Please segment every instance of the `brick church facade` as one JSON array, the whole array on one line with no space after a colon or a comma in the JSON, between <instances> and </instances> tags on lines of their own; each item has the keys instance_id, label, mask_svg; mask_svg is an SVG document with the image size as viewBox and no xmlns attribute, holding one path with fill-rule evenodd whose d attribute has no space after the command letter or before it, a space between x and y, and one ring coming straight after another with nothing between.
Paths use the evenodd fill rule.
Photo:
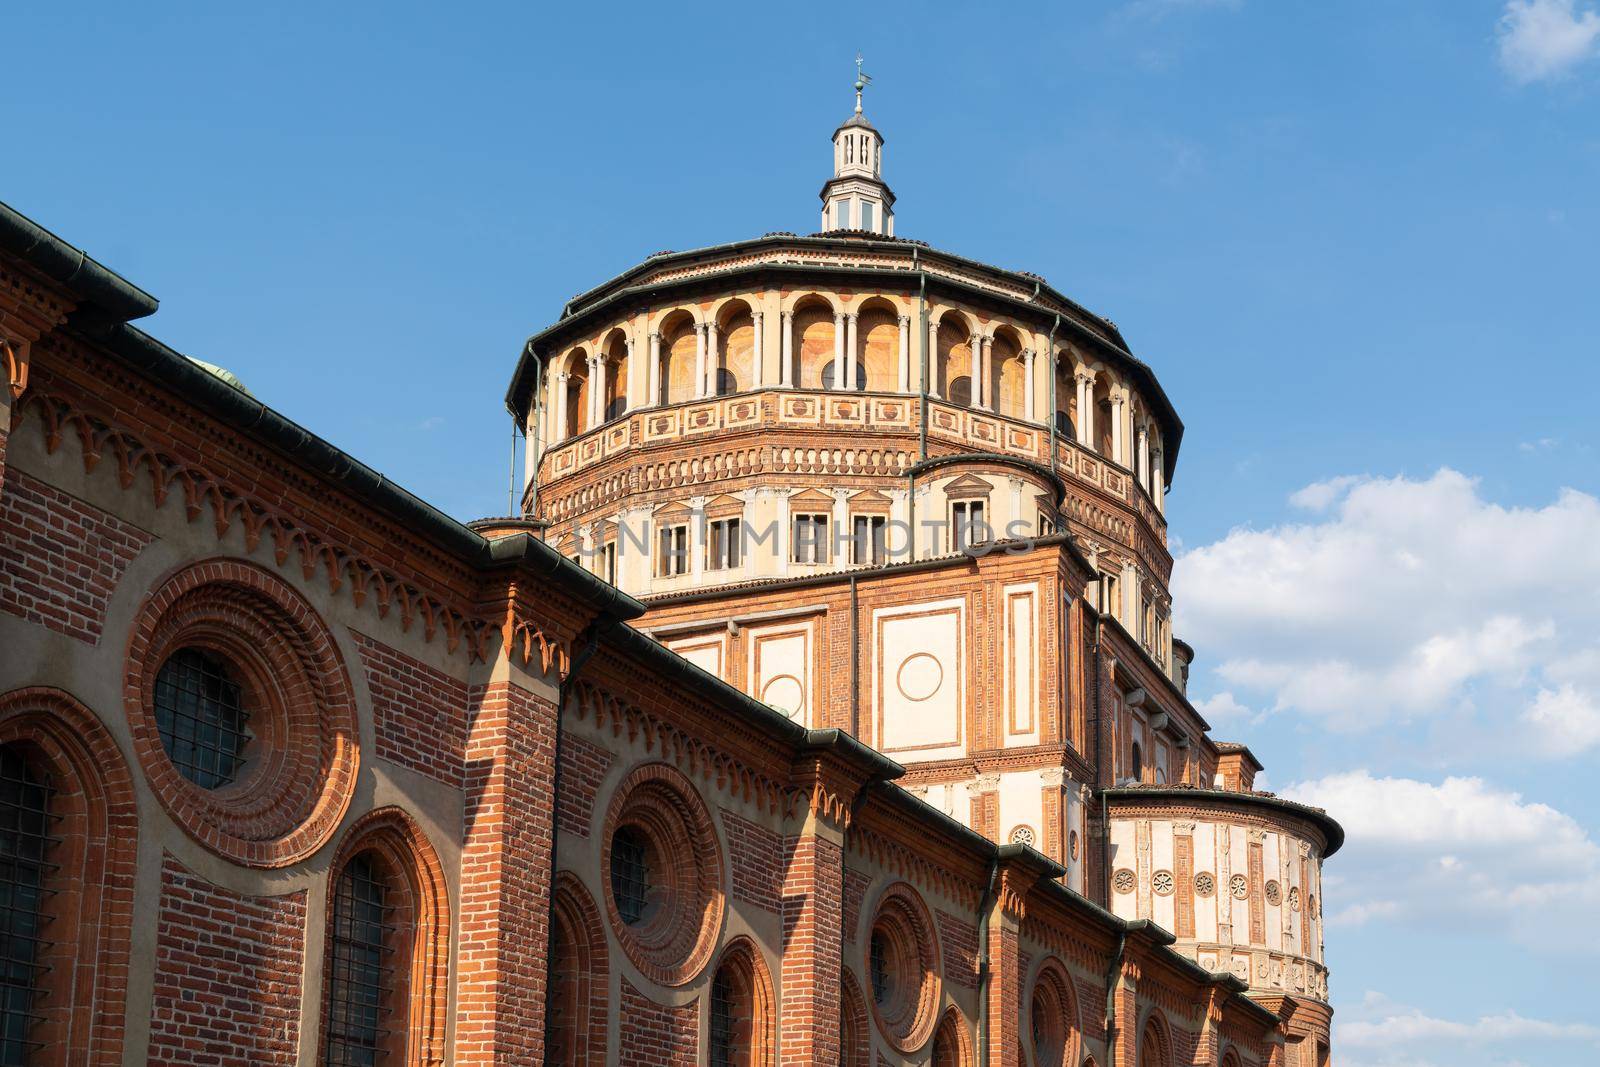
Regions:
<instances>
[{"instance_id":1,"label":"brick church facade","mask_svg":"<svg viewBox=\"0 0 1600 1067\"><path fill-rule=\"evenodd\" d=\"M131 323L156 311L153 297L5 206L0 212L0 900L0 1064L922 1064L1009 1067L1323 1067L1330 1059L1320 868L1343 834L1324 813L1253 790L1257 761L1244 745L1217 742L1184 693L1190 649L1171 635L1165 505L1183 428L1150 368L1131 356L1119 332L1043 283L894 237L894 196L880 178L883 140L858 107L836 134L822 230L658 256L576 299L523 350L506 402L527 440L522 514L462 525L258 401L231 374L175 352Z\"/></svg>"}]
</instances>

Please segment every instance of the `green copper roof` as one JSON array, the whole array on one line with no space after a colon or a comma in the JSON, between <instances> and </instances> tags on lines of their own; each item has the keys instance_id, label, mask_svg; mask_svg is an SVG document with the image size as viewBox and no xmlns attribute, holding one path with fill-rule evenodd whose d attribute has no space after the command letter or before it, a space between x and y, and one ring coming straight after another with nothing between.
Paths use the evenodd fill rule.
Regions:
<instances>
[{"instance_id":1,"label":"green copper roof","mask_svg":"<svg viewBox=\"0 0 1600 1067\"><path fill-rule=\"evenodd\" d=\"M251 392L237 376L225 368L196 358L188 355L189 360L225 383L249 396L254 396Z\"/></svg>"}]
</instances>

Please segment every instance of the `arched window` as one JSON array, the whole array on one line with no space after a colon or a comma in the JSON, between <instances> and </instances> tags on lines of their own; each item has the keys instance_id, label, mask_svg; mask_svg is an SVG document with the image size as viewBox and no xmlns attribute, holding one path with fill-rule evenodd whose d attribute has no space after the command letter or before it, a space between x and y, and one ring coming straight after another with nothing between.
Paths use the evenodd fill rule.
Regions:
<instances>
[{"instance_id":1,"label":"arched window","mask_svg":"<svg viewBox=\"0 0 1600 1067\"><path fill-rule=\"evenodd\" d=\"M555 881L550 944L545 1061L553 1067L581 1067L606 1060L606 1001L609 971L608 954L599 912L580 880L570 872L561 872Z\"/></svg>"},{"instance_id":2,"label":"arched window","mask_svg":"<svg viewBox=\"0 0 1600 1067\"><path fill-rule=\"evenodd\" d=\"M836 382L839 376L835 361L829 360L823 367L821 373L821 387L826 390L832 390L836 388ZM856 391L865 390L867 383L867 369L859 362L855 365Z\"/></svg>"},{"instance_id":3,"label":"arched window","mask_svg":"<svg viewBox=\"0 0 1600 1067\"><path fill-rule=\"evenodd\" d=\"M52 834L52 783L47 773L19 744L0 745L0 857L0 900L0 942L6 946L6 957L0 971L0 1065L22 1065L34 1062L34 1033L40 1020L36 1009L45 990L40 982L45 966L40 949L49 950L45 937L44 899L54 888L46 879L53 867L50 858L62 841Z\"/></svg>"},{"instance_id":4,"label":"arched window","mask_svg":"<svg viewBox=\"0 0 1600 1067\"><path fill-rule=\"evenodd\" d=\"M1169 1067L1172 1061L1169 1049L1166 1028L1158 1017L1153 1015L1145 1024L1138 1043L1137 1067Z\"/></svg>"},{"instance_id":5,"label":"arched window","mask_svg":"<svg viewBox=\"0 0 1600 1067\"><path fill-rule=\"evenodd\" d=\"M772 1059L772 1029L773 1011L771 982L752 942L742 936L730 944L714 974L709 997L707 1039L707 1060L709 1067L768 1067Z\"/></svg>"},{"instance_id":6,"label":"arched window","mask_svg":"<svg viewBox=\"0 0 1600 1067\"><path fill-rule=\"evenodd\" d=\"M330 875L328 927L324 961L322 1063L330 1067L384 1064L406 1065L435 1063L443 1054L448 948L448 905L442 868L431 846L408 815L395 808L383 808L364 816L351 830Z\"/></svg>"},{"instance_id":7,"label":"arched window","mask_svg":"<svg viewBox=\"0 0 1600 1067\"><path fill-rule=\"evenodd\" d=\"M1055 414L1055 425L1056 433L1065 440L1077 441L1077 432L1070 414L1068 410L1058 409Z\"/></svg>"},{"instance_id":8,"label":"arched window","mask_svg":"<svg viewBox=\"0 0 1600 1067\"><path fill-rule=\"evenodd\" d=\"M1071 979L1058 959L1051 958L1040 967L1029 1002L1027 1032L1032 1051L1031 1062L1037 1067L1065 1067L1072 1062L1076 1053L1077 1025L1077 1012Z\"/></svg>"},{"instance_id":9,"label":"arched window","mask_svg":"<svg viewBox=\"0 0 1600 1067\"><path fill-rule=\"evenodd\" d=\"M115 741L92 713L60 690L40 687L18 690L0 697L0 932L7 960L0 970L0 1064L121 1064L138 826L132 778Z\"/></svg>"},{"instance_id":10,"label":"arched window","mask_svg":"<svg viewBox=\"0 0 1600 1067\"><path fill-rule=\"evenodd\" d=\"M844 970L842 985L840 1032L840 1067L869 1067L869 1057L870 1053L867 1009L858 984L852 972Z\"/></svg>"},{"instance_id":11,"label":"arched window","mask_svg":"<svg viewBox=\"0 0 1600 1067\"><path fill-rule=\"evenodd\" d=\"M942 1018L934 1034L929 1062L930 1067L968 1067L973 1061L973 1051L965 1022L956 1008L950 1007Z\"/></svg>"}]
</instances>

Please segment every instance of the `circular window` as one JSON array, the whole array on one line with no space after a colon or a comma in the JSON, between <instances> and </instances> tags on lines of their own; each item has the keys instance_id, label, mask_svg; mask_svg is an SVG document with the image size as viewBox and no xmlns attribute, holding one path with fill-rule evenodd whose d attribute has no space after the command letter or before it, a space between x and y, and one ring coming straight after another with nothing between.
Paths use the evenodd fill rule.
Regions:
<instances>
[{"instance_id":1,"label":"circular window","mask_svg":"<svg viewBox=\"0 0 1600 1067\"><path fill-rule=\"evenodd\" d=\"M235 669L224 659L199 648L185 647L172 654L158 671L153 696L156 723L163 749L181 776L203 788L213 789L233 783L242 768L250 736L247 726L249 715Z\"/></svg>"},{"instance_id":2,"label":"circular window","mask_svg":"<svg viewBox=\"0 0 1600 1067\"><path fill-rule=\"evenodd\" d=\"M1113 885L1116 891L1124 894L1133 892L1136 887L1136 875L1130 868L1120 868L1113 875Z\"/></svg>"},{"instance_id":3,"label":"circular window","mask_svg":"<svg viewBox=\"0 0 1600 1067\"><path fill-rule=\"evenodd\" d=\"M872 1012L883 1035L900 1052L910 1052L924 1045L933 1030L939 993L939 958L931 917L919 896L907 883L896 883L885 891L872 924L867 947L867 968Z\"/></svg>"},{"instance_id":4,"label":"circular window","mask_svg":"<svg viewBox=\"0 0 1600 1067\"><path fill-rule=\"evenodd\" d=\"M1269 880L1265 886L1265 897L1268 904L1274 906L1280 905L1281 900L1281 891L1279 883L1275 880Z\"/></svg>"},{"instance_id":5,"label":"circular window","mask_svg":"<svg viewBox=\"0 0 1600 1067\"><path fill-rule=\"evenodd\" d=\"M1032 828L1025 825L1019 825L1013 829L1010 835L1010 843L1019 845L1034 846L1036 838Z\"/></svg>"},{"instance_id":6,"label":"circular window","mask_svg":"<svg viewBox=\"0 0 1600 1067\"><path fill-rule=\"evenodd\" d=\"M1165 870L1157 870L1152 877L1152 887L1155 893L1161 896L1169 896L1174 892L1175 884L1172 872Z\"/></svg>"},{"instance_id":7,"label":"circular window","mask_svg":"<svg viewBox=\"0 0 1600 1067\"><path fill-rule=\"evenodd\" d=\"M1298 887L1292 887L1289 892L1288 900L1290 908L1294 911L1298 912L1301 908L1301 899Z\"/></svg>"},{"instance_id":8,"label":"circular window","mask_svg":"<svg viewBox=\"0 0 1600 1067\"><path fill-rule=\"evenodd\" d=\"M143 602L129 641L125 690L135 752L156 796L184 830L211 850L248 867L279 867L303 860L328 840L349 806L359 759L352 690L334 639L308 603L275 575L244 561L212 560L179 570Z\"/></svg>"},{"instance_id":9,"label":"circular window","mask_svg":"<svg viewBox=\"0 0 1600 1067\"><path fill-rule=\"evenodd\" d=\"M638 767L621 783L607 815L602 839L608 843L602 857L607 912L622 948L643 974L659 983L676 986L692 981L708 962L721 927L724 906L722 857L710 815L691 782L673 767L657 763Z\"/></svg>"},{"instance_id":10,"label":"circular window","mask_svg":"<svg viewBox=\"0 0 1600 1067\"><path fill-rule=\"evenodd\" d=\"M1216 888L1214 876L1208 872L1199 872L1195 877L1195 893L1202 897L1209 897L1214 893Z\"/></svg>"},{"instance_id":11,"label":"circular window","mask_svg":"<svg viewBox=\"0 0 1600 1067\"><path fill-rule=\"evenodd\" d=\"M1244 875L1240 874L1236 874L1231 877L1229 885L1230 891L1232 896L1237 899L1243 899L1247 896L1248 888L1248 882Z\"/></svg>"}]
</instances>

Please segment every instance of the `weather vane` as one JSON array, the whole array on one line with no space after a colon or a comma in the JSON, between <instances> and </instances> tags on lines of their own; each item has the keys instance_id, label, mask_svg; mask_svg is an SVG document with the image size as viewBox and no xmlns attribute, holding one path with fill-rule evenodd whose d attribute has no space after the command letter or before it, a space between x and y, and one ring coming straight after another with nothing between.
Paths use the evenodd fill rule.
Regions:
<instances>
[{"instance_id":1,"label":"weather vane","mask_svg":"<svg viewBox=\"0 0 1600 1067\"><path fill-rule=\"evenodd\" d=\"M854 62L857 68L857 76L854 86L856 97L855 113L862 114L862 92L866 85L872 81L871 76L865 74L862 69L863 58L859 50Z\"/></svg>"}]
</instances>

